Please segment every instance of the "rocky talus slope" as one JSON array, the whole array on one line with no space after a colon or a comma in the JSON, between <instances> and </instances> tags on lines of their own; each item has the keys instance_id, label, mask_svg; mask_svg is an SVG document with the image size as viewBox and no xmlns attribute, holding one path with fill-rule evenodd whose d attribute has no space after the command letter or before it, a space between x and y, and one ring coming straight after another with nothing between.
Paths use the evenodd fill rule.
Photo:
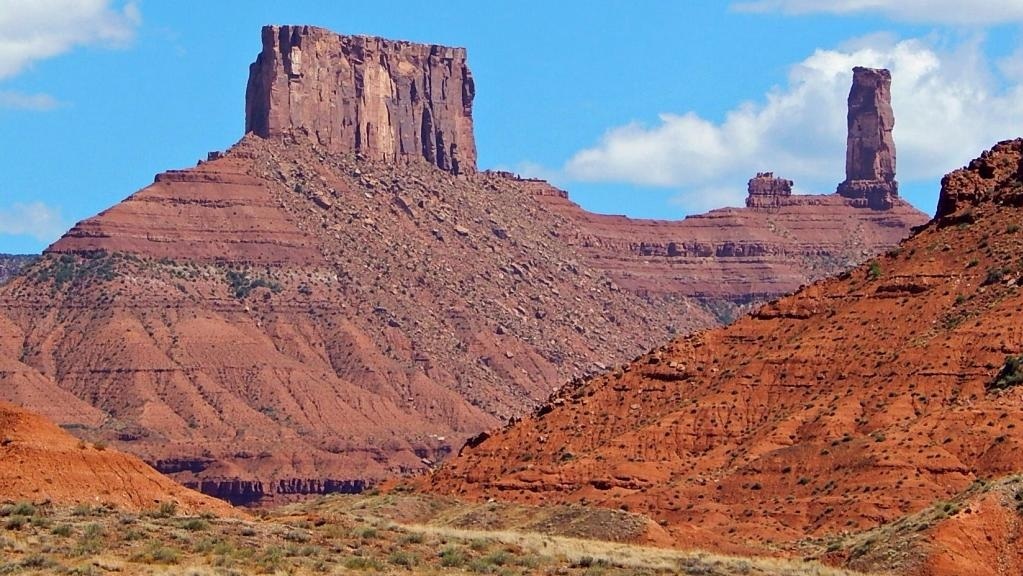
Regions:
<instances>
[{"instance_id":1,"label":"rocky talus slope","mask_svg":"<svg viewBox=\"0 0 1023 576\"><path fill-rule=\"evenodd\" d=\"M268 496L356 490L387 476L426 469L467 437L534 406L565 380L598 369L609 358L628 358L674 331L684 332L713 322L707 313L683 299L646 300L617 287L558 238L573 225L565 217L546 211L512 181L483 175L467 181L419 162L395 165L330 154L314 144L248 137L227 153L196 168L159 174L154 184L98 216L78 224L37 263L0 292L8 370L0 373L4 398L42 410L62 423L84 425L78 432L88 439L103 439L135 453L181 481L236 502L256 502ZM59 412L48 406L60 393L92 408Z\"/></svg>"},{"instance_id":2,"label":"rocky talus slope","mask_svg":"<svg viewBox=\"0 0 1023 576\"><path fill-rule=\"evenodd\" d=\"M1023 309L1023 139L998 144L968 166L944 177L936 218L894 250L833 279L821 281L771 303L727 327L680 337L600 376L563 388L531 417L473 441L423 484L432 490L461 496L538 503L582 502L647 514L658 520L680 545L720 549L799 550L810 541L834 540L833 562L861 560L860 567L916 574L1019 574L1019 490L1010 484L979 497L963 497L979 480L1019 473L1023 434L1023 330L1018 316ZM929 524L913 524L915 535L899 553L870 553L891 543L876 534L907 533L906 517L934 507L941 513ZM845 536L885 528L847 550Z\"/></svg>"}]
</instances>

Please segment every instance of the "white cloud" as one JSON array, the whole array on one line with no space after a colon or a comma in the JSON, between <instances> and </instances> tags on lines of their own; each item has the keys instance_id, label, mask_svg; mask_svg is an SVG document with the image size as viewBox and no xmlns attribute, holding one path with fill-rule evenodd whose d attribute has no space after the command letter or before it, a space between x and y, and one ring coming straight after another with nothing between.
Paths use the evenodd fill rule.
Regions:
<instances>
[{"instance_id":1,"label":"white cloud","mask_svg":"<svg viewBox=\"0 0 1023 576\"><path fill-rule=\"evenodd\" d=\"M0 206L0 235L26 235L45 242L51 242L63 232L66 228L62 220L59 210L40 202L33 202L29 203L15 203L6 207Z\"/></svg>"},{"instance_id":2,"label":"white cloud","mask_svg":"<svg viewBox=\"0 0 1023 576\"><path fill-rule=\"evenodd\" d=\"M743 184L738 182L733 185L710 186L701 188L683 190L669 200L670 204L680 207L686 213L704 213L714 209L730 206L743 206L746 198L747 192Z\"/></svg>"},{"instance_id":3,"label":"white cloud","mask_svg":"<svg viewBox=\"0 0 1023 576\"><path fill-rule=\"evenodd\" d=\"M61 106L60 102L52 96L44 93L29 94L16 91L0 91L0 108L41 111L51 110Z\"/></svg>"},{"instance_id":4,"label":"white cloud","mask_svg":"<svg viewBox=\"0 0 1023 576\"><path fill-rule=\"evenodd\" d=\"M77 46L98 44L112 46L121 46L131 41L141 18L137 3L131 0L120 7L110 0L0 0L0 79L12 77L25 69L35 62L62 54Z\"/></svg>"},{"instance_id":5,"label":"white cloud","mask_svg":"<svg viewBox=\"0 0 1023 576\"><path fill-rule=\"evenodd\" d=\"M898 179L904 182L934 179L959 166L999 140L1016 136L1023 123L1023 87L996 73L985 59L980 42L971 38L949 51L940 51L919 39L896 41L880 34L855 40L836 50L819 50L790 69L787 85L770 90L760 102L738 104L717 124L692 113L662 114L657 125L631 124L609 130L595 146L576 153L563 168L569 180L619 182L680 188L679 204L695 209L702 205L735 205L736 193L756 171L772 171L795 182L800 189L821 193L831 192L844 177L847 96L854 66L883 67L891 69ZM1014 63L1002 62L998 69L1016 71Z\"/></svg>"},{"instance_id":6,"label":"white cloud","mask_svg":"<svg viewBox=\"0 0 1023 576\"><path fill-rule=\"evenodd\" d=\"M790 14L826 13L839 15L878 14L891 19L904 22L961 25L980 25L1023 22L1023 0L802 0L749 0L732 4L734 10L749 12L767 12L778 11Z\"/></svg>"}]
</instances>

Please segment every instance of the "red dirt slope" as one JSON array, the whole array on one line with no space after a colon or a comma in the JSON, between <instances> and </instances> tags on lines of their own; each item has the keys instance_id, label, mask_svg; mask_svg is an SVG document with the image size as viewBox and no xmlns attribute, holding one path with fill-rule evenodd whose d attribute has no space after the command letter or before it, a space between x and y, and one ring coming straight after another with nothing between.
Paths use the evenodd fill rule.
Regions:
<instances>
[{"instance_id":1,"label":"red dirt slope","mask_svg":"<svg viewBox=\"0 0 1023 576\"><path fill-rule=\"evenodd\" d=\"M677 339L609 373L562 389L537 414L471 445L425 482L432 491L477 498L490 497L526 502L584 502L648 514L663 523L681 545L717 548L788 545L807 537L828 537L872 528L956 495L980 477L995 477L1023 470L1018 456L1023 445L1023 371L1006 357L1023 355L1023 294L1019 291L1023 278L1023 140L1004 142L944 180L937 218L891 253L839 277L817 283L770 304L730 326Z\"/></svg>"},{"instance_id":2,"label":"red dirt slope","mask_svg":"<svg viewBox=\"0 0 1023 576\"><path fill-rule=\"evenodd\" d=\"M43 418L10 404L0 402L0 500L41 502L46 501L61 505L84 504L94 505L107 504L123 509L138 511L157 508L162 502L175 502L180 511L190 514L209 513L220 515L240 515L232 507L221 501L187 489L165 477L137 458L100 445L91 445L77 439Z\"/></svg>"}]
</instances>

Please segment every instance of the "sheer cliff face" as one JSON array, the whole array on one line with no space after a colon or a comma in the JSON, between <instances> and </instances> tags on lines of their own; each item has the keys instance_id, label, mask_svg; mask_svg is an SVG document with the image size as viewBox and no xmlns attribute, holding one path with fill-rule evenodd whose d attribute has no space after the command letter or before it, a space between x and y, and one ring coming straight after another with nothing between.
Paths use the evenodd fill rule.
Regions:
<instances>
[{"instance_id":1,"label":"sheer cliff face","mask_svg":"<svg viewBox=\"0 0 1023 576\"><path fill-rule=\"evenodd\" d=\"M476 152L473 134L472 109L475 88L464 49L387 40L373 37L345 36L310 26L265 26L262 32L263 50L251 66L246 96L246 131L265 137L279 137L291 131L303 131L334 152L359 152L375 160L393 161L418 157L454 174L476 171Z\"/></svg>"}]
</instances>

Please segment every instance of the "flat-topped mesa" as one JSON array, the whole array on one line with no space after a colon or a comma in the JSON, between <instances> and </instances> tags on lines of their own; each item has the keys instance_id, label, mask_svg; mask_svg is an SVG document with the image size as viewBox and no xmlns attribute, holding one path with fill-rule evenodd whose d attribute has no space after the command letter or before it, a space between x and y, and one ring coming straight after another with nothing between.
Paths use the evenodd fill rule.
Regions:
<instances>
[{"instance_id":1,"label":"flat-topped mesa","mask_svg":"<svg viewBox=\"0 0 1023 576\"><path fill-rule=\"evenodd\" d=\"M895 123L891 102L891 76L889 70L855 67L853 71L853 81L848 100L848 124L846 178L838 187L837 193L852 200L858 205L875 209L889 210L898 196L898 185L895 179L896 156L892 131Z\"/></svg>"},{"instance_id":2,"label":"flat-topped mesa","mask_svg":"<svg viewBox=\"0 0 1023 576\"><path fill-rule=\"evenodd\" d=\"M306 134L333 152L358 152L375 160L393 161L420 158L456 175L476 171L476 155L472 119L472 104L476 89L466 61L466 49L414 43L362 36L345 36L311 26L265 26L262 30L262 51L251 66L246 93L246 131L268 138L297 132Z\"/></svg>"},{"instance_id":3,"label":"flat-topped mesa","mask_svg":"<svg viewBox=\"0 0 1023 576\"><path fill-rule=\"evenodd\" d=\"M788 199L792 194L793 181L775 177L773 172L758 172L755 177L748 181L748 196L745 203L748 208L759 208L778 207L784 204L784 200Z\"/></svg>"}]
</instances>

